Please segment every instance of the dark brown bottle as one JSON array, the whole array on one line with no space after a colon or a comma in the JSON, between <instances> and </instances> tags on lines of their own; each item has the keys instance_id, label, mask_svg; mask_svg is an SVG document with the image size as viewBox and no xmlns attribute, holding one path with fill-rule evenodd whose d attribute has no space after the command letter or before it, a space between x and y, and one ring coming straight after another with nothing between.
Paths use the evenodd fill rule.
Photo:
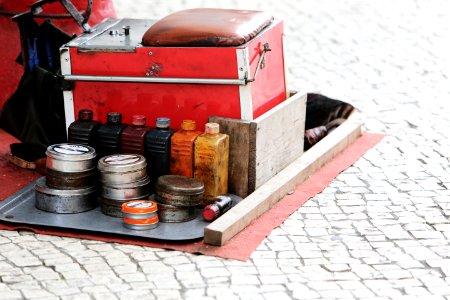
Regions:
<instances>
[{"instance_id":1,"label":"dark brown bottle","mask_svg":"<svg viewBox=\"0 0 450 300\"><path fill-rule=\"evenodd\" d=\"M145 135L153 128L146 126L146 117L142 115L132 115L132 124L124 129L121 134L121 153L131 153L143 155L145 154Z\"/></svg>"},{"instance_id":2,"label":"dark brown bottle","mask_svg":"<svg viewBox=\"0 0 450 300\"><path fill-rule=\"evenodd\" d=\"M212 221L216 219L242 200L242 198L236 195L228 194L220 195L214 198L211 203L204 208L202 213L203 217L206 221Z\"/></svg>"},{"instance_id":3,"label":"dark brown bottle","mask_svg":"<svg viewBox=\"0 0 450 300\"><path fill-rule=\"evenodd\" d=\"M109 155L120 153L120 136L123 130L127 125L122 123L122 115L117 112L109 112L107 118L107 123L100 126L97 131L97 148L98 158Z\"/></svg>"},{"instance_id":4,"label":"dark brown bottle","mask_svg":"<svg viewBox=\"0 0 450 300\"><path fill-rule=\"evenodd\" d=\"M78 114L78 118L75 122L71 123L68 129L68 142L71 143L87 145L94 147L96 146L95 144L98 127L102 124L98 121L93 121L93 114L92 110L86 109L81 109Z\"/></svg>"},{"instance_id":5,"label":"dark brown bottle","mask_svg":"<svg viewBox=\"0 0 450 300\"><path fill-rule=\"evenodd\" d=\"M156 128L148 132L145 139L145 156L147 160L147 171L151 182L151 186L153 187L158 177L164 175L168 175L170 171L170 145L171 136L176 131L170 128L170 118L157 118L156 124Z\"/></svg>"}]
</instances>

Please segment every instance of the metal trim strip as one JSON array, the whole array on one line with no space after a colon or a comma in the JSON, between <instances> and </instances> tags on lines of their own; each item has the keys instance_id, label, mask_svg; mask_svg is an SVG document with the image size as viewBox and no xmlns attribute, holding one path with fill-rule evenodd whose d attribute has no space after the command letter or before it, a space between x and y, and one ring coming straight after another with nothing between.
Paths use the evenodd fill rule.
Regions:
<instances>
[{"instance_id":1,"label":"metal trim strip","mask_svg":"<svg viewBox=\"0 0 450 300\"><path fill-rule=\"evenodd\" d=\"M172 78L150 77L126 76L105 76L83 75L64 75L64 79L70 81L81 81L104 82L123 82L146 83L164 83L191 84L205 84L228 85L246 85L246 79L217 79L195 78Z\"/></svg>"}]
</instances>

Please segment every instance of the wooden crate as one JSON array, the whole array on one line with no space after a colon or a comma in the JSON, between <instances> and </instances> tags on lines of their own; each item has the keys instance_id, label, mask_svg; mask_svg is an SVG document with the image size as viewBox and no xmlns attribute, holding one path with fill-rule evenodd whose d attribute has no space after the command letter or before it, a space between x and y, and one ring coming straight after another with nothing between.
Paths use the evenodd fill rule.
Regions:
<instances>
[{"instance_id":1,"label":"wooden crate","mask_svg":"<svg viewBox=\"0 0 450 300\"><path fill-rule=\"evenodd\" d=\"M247 121L213 116L209 118L209 122L219 123L221 132L230 135L229 181L229 192L240 196L244 198L250 194L303 154L303 144L306 104L306 94L291 92L291 97L274 108L252 121Z\"/></svg>"},{"instance_id":2,"label":"wooden crate","mask_svg":"<svg viewBox=\"0 0 450 300\"><path fill-rule=\"evenodd\" d=\"M204 243L218 246L222 245L257 218L268 210L289 192L294 190L296 186L302 183L336 155L342 151L349 145L355 141L361 134L361 123L349 121L346 121L318 143L261 186L235 206L219 218L206 227L204 233Z\"/></svg>"}]
</instances>

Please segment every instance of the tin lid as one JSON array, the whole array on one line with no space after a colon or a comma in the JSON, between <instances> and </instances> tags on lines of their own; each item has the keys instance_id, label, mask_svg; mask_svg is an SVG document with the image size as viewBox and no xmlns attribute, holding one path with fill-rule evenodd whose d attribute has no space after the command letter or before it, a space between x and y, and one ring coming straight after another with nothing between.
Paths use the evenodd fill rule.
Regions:
<instances>
[{"instance_id":1,"label":"tin lid","mask_svg":"<svg viewBox=\"0 0 450 300\"><path fill-rule=\"evenodd\" d=\"M49 187L46 183L46 177L42 177L37 180L36 181L35 190L40 193L43 194L47 194L47 195L64 197L71 196L83 196L92 194L96 192L97 188L97 186L93 186L87 187L80 189L72 189L68 190L56 189Z\"/></svg>"},{"instance_id":2,"label":"tin lid","mask_svg":"<svg viewBox=\"0 0 450 300\"><path fill-rule=\"evenodd\" d=\"M196 128L196 122L193 120L183 120L181 125L181 129L184 130L195 130Z\"/></svg>"},{"instance_id":3,"label":"tin lid","mask_svg":"<svg viewBox=\"0 0 450 300\"><path fill-rule=\"evenodd\" d=\"M122 212L130 214L143 214L152 213L157 211L157 206L156 202L148 200L133 200L135 201L130 201L122 204Z\"/></svg>"},{"instance_id":4,"label":"tin lid","mask_svg":"<svg viewBox=\"0 0 450 300\"><path fill-rule=\"evenodd\" d=\"M155 186L156 190L168 193L178 194L185 195L195 195L200 194L204 192L204 184L200 181L194 178L184 176L174 175L163 175L158 178Z\"/></svg>"},{"instance_id":5,"label":"tin lid","mask_svg":"<svg viewBox=\"0 0 450 300\"><path fill-rule=\"evenodd\" d=\"M112 124L121 124L122 120L122 114L118 112L109 112L107 116L107 123Z\"/></svg>"},{"instance_id":6,"label":"tin lid","mask_svg":"<svg viewBox=\"0 0 450 300\"><path fill-rule=\"evenodd\" d=\"M214 134L219 133L219 124L215 123L206 123L205 126L205 133L210 134Z\"/></svg>"},{"instance_id":7,"label":"tin lid","mask_svg":"<svg viewBox=\"0 0 450 300\"><path fill-rule=\"evenodd\" d=\"M133 115L132 118L132 125L139 126L145 126L146 122L146 117L143 115Z\"/></svg>"},{"instance_id":8,"label":"tin lid","mask_svg":"<svg viewBox=\"0 0 450 300\"><path fill-rule=\"evenodd\" d=\"M170 118L160 117L162 118L157 118L156 123L156 127L159 128L169 128L170 126Z\"/></svg>"},{"instance_id":9,"label":"tin lid","mask_svg":"<svg viewBox=\"0 0 450 300\"><path fill-rule=\"evenodd\" d=\"M91 121L93 118L93 111L89 109L81 109L78 114L78 119L80 120L87 121Z\"/></svg>"},{"instance_id":10,"label":"tin lid","mask_svg":"<svg viewBox=\"0 0 450 300\"><path fill-rule=\"evenodd\" d=\"M57 160L66 161L83 161L92 159L96 157L96 153L95 149L91 147L86 145L67 143L62 143L60 144L50 145L47 149L46 154L49 158Z\"/></svg>"},{"instance_id":11,"label":"tin lid","mask_svg":"<svg viewBox=\"0 0 450 300\"><path fill-rule=\"evenodd\" d=\"M142 169L147 166L146 160L144 156L136 154L114 154L108 156L102 157L98 162L98 170L101 172L109 172L118 173L134 171Z\"/></svg>"},{"instance_id":12,"label":"tin lid","mask_svg":"<svg viewBox=\"0 0 450 300\"><path fill-rule=\"evenodd\" d=\"M158 215L155 215L154 217L146 219L133 219L124 217L123 220L124 223L136 225L150 225L158 223L159 221Z\"/></svg>"}]
</instances>

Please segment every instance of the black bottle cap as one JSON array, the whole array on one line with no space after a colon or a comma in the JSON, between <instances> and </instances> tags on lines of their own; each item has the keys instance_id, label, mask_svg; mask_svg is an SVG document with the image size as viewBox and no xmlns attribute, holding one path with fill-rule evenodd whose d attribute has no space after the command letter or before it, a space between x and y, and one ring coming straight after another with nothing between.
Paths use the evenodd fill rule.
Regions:
<instances>
[{"instance_id":1,"label":"black bottle cap","mask_svg":"<svg viewBox=\"0 0 450 300\"><path fill-rule=\"evenodd\" d=\"M88 109L82 109L79 111L78 118L80 120L87 121L91 121L93 118L93 111Z\"/></svg>"},{"instance_id":2,"label":"black bottle cap","mask_svg":"<svg viewBox=\"0 0 450 300\"><path fill-rule=\"evenodd\" d=\"M117 112L109 112L107 116L107 122L113 124L121 124L122 120L122 116L121 113Z\"/></svg>"}]
</instances>

